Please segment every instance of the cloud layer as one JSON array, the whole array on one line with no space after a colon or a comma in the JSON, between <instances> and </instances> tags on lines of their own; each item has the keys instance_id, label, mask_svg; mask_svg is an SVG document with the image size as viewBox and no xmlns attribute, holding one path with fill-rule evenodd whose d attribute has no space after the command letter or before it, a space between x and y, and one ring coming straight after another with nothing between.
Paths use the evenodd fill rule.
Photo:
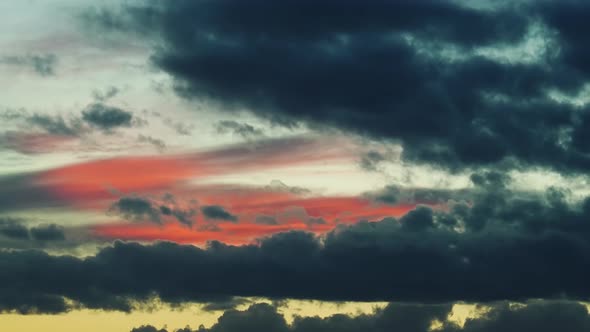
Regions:
<instances>
[{"instance_id":1,"label":"cloud layer","mask_svg":"<svg viewBox=\"0 0 590 332\"><path fill-rule=\"evenodd\" d=\"M434 163L453 169L486 165L521 167L528 165L578 172L590 170L586 140L590 118L589 110L551 98L551 91L573 97L582 91L588 78L587 47L576 31L590 28L584 19L590 11L590 6L583 1L498 3L487 8L478 8L454 1L406 1L359 3L352 1L318 1L244 2L238 1L179 1L172 3L124 6L118 11L100 10L86 13L85 18L105 29L137 33L155 45L151 58L153 65L175 78L177 94L188 99L209 99L222 104L225 109L248 109L261 116L283 124L303 121L313 127L331 126L381 139L398 140L404 144L403 158L408 161ZM540 46L536 49L526 49L533 43Z\"/></svg>"}]
</instances>

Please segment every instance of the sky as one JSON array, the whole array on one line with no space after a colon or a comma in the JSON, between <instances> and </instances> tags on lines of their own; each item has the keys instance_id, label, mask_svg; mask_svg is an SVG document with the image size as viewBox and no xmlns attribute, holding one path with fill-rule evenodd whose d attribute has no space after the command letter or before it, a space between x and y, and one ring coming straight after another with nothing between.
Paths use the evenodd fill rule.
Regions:
<instances>
[{"instance_id":1,"label":"sky","mask_svg":"<svg viewBox=\"0 0 590 332\"><path fill-rule=\"evenodd\" d=\"M584 1L485 1L435 0L412 1L260 0L6 0L0 2L0 331L180 332L315 331L489 332L494 331L589 331L590 198L590 50L585 37L590 28L590 4Z\"/></svg>"}]
</instances>

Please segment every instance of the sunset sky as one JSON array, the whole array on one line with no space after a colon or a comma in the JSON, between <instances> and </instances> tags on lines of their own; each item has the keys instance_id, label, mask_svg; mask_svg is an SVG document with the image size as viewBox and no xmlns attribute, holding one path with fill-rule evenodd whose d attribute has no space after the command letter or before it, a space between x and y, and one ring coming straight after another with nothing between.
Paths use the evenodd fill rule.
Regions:
<instances>
[{"instance_id":1,"label":"sunset sky","mask_svg":"<svg viewBox=\"0 0 590 332\"><path fill-rule=\"evenodd\" d=\"M431 0L416 1L280 0L5 0L0 2L0 332L107 332L235 332L396 331L405 332L590 331L590 98L590 3L585 1Z\"/></svg>"}]
</instances>

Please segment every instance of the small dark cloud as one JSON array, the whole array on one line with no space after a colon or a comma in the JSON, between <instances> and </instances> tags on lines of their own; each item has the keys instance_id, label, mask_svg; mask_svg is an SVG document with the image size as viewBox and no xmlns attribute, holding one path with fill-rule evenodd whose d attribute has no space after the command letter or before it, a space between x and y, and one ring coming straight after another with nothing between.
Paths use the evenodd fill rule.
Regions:
<instances>
[{"instance_id":1,"label":"small dark cloud","mask_svg":"<svg viewBox=\"0 0 590 332\"><path fill-rule=\"evenodd\" d=\"M33 239L39 241L62 241L66 239L64 231L64 228L58 225L54 224L48 225L42 225L30 228L30 232Z\"/></svg>"},{"instance_id":2,"label":"small dark cloud","mask_svg":"<svg viewBox=\"0 0 590 332\"><path fill-rule=\"evenodd\" d=\"M108 131L120 127L131 127L133 124L133 113L125 111L117 107L106 105L102 103L95 103L88 106L82 113L82 119L89 124L102 130Z\"/></svg>"},{"instance_id":3,"label":"small dark cloud","mask_svg":"<svg viewBox=\"0 0 590 332\"><path fill-rule=\"evenodd\" d=\"M234 222L234 223L238 221L238 217L225 210L222 206L214 205L207 206L202 206L201 211L206 219L224 221Z\"/></svg>"},{"instance_id":4,"label":"small dark cloud","mask_svg":"<svg viewBox=\"0 0 590 332\"><path fill-rule=\"evenodd\" d=\"M262 130L251 125L247 123L241 123L236 121L230 120L224 120L217 123L215 127L217 132L221 134L231 133L243 137L241 138L250 139L257 138L263 136L264 134Z\"/></svg>"},{"instance_id":5,"label":"small dark cloud","mask_svg":"<svg viewBox=\"0 0 590 332\"><path fill-rule=\"evenodd\" d=\"M141 221L148 220L157 223L161 223L161 211L152 205L154 204L148 199L140 197L123 197L111 205L109 212L121 215L123 218L134 221Z\"/></svg>"},{"instance_id":6,"label":"small dark cloud","mask_svg":"<svg viewBox=\"0 0 590 332\"><path fill-rule=\"evenodd\" d=\"M0 235L9 238L19 240L29 240L29 232L28 228L20 223L20 220L8 218L0 218Z\"/></svg>"},{"instance_id":7,"label":"small dark cloud","mask_svg":"<svg viewBox=\"0 0 590 332\"><path fill-rule=\"evenodd\" d=\"M25 66L30 68L38 74L42 76L51 76L55 75L55 68L58 62L58 57L54 54L28 54L30 55L18 56L4 56L0 57L0 64L5 64L19 66Z\"/></svg>"},{"instance_id":8,"label":"small dark cloud","mask_svg":"<svg viewBox=\"0 0 590 332\"><path fill-rule=\"evenodd\" d=\"M156 223L163 223L163 216L172 217L179 222L188 226L192 226L195 218L197 214L197 210L191 208L189 209L182 209L177 207L175 203L171 203L173 200L168 199L160 203L154 200L137 196L121 197L117 202L113 203L109 209L108 213L112 213L117 214L128 220L135 221L148 221ZM164 203L168 203L170 205L162 204Z\"/></svg>"}]
</instances>

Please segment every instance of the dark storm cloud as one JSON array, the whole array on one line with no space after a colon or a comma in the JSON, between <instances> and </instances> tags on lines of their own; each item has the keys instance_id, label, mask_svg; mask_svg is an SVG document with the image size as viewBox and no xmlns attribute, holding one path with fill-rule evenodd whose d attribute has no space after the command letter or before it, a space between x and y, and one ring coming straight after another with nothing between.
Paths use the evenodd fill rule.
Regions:
<instances>
[{"instance_id":1,"label":"dark storm cloud","mask_svg":"<svg viewBox=\"0 0 590 332\"><path fill-rule=\"evenodd\" d=\"M392 304L371 314L363 314L356 316L338 314L326 317L296 317L292 323L288 324L283 316L273 307L267 304L256 304L243 311L233 310L226 311L211 328L201 328L193 331L207 332L269 331L300 332L383 332L394 331L423 332L432 331L432 322L437 321L443 325L433 331L447 332L478 332L519 331L552 332L556 331L583 332L590 328L590 317L584 305L573 302L532 301L527 303L519 303L516 307L504 302L491 305L488 312L481 316L467 319L465 325L461 327L447 320L451 307L447 305ZM142 329L134 329L131 331L158 331L154 326L143 326ZM192 332L189 327L175 332Z\"/></svg>"},{"instance_id":2,"label":"dark storm cloud","mask_svg":"<svg viewBox=\"0 0 590 332\"><path fill-rule=\"evenodd\" d=\"M4 56L0 57L0 64L4 64L20 66L26 66L31 68L38 74L42 76L53 76L55 73L55 68L58 61L58 57L54 54L28 54L30 55L18 56Z\"/></svg>"},{"instance_id":3,"label":"dark storm cloud","mask_svg":"<svg viewBox=\"0 0 590 332\"><path fill-rule=\"evenodd\" d=\"M256 245L232 246L212 241L206 249L170 243L147 245L118 242L85 259L66 256L57 257L34 251L0 252L0 277L0 293L13 294L18 301L0 304L6 310L45 310L34 300L40 297L57 301L63 296L82 306L130 311L134 300L145 301L156 295L168 303L217 301L233 297L265 297L277 299L292 298L343 301L371 301L432 302L520 300L531 298L589 300L590 294L587 284L590 260L590 197L579 203L569 203L567 195L555 189L550 190L543 196L516 195L501 189L476 195L471 206L461 203L450 206L448 213L419 207L400 219L387 218L379 222L360 222L354 225L342 226L323 236L302 232L279 233L263 239Z\"/></svg>"},{"instance_id":4,"label":"dark storm cloud","mask_svg":"<svg viewBox=\"0 0 590 332\"><path fill-rule=\"evenodd\" d=\"M548 90L558 90L569 95L576 95L588 78L587 54L590 50L580 32L590 29L586 19L590 6L581 1L549 2L518 2L489 9L468 8L455 1L386 1L364 2L327 0L317 1L192 1L184 0L153 5L123 7L121 11L100 10L87 13L86 18L104 28L133 31L144 37L158 39L152 55L152 64L176 78L176 93L187 98L206 98L222 103L225 109L250 110L263 117L282 123L305 122L313 127L332 126L375 138L400 141L404 148L402 156L406 161L434 163L453 169L483 165L497 165L509 167L542 166L564 171L588 171L590 160L585 142L590 123L590 110L555 101L548 96ZM521 61L520 56L509 54L502 60L480 53L483 47L501 52L503 48L521 45L535 26L539 26L548 52L539 51L533 61ZM447 49L461 55L455 59L444 55Z\"/></svg>"},{"instance_id":5,"label":"dark storm cloud","mask_svg":"<svg viewBox=\"0 0 590 332\"><path fill-rule=\"evenodd\" d=\"M82 119L91 125L103 130L110 130L119 127L132 127L133 113L125 111L117 107L110 106L100 103L95 103L88 106L82 113Z\"/></svg>"},{"instance_id":6,"label":"dark storm cloud","mask_svg":"<svg viewBox=\"0 0 590 332\"><path fill-rule=\"evenodd\" d=\"M238 222L238 217L232 214L226 210L221 206L215 205L205 206L201 207L201 211L206 219L215 220L234 222Z\"/></svg>"}]
</instances>

